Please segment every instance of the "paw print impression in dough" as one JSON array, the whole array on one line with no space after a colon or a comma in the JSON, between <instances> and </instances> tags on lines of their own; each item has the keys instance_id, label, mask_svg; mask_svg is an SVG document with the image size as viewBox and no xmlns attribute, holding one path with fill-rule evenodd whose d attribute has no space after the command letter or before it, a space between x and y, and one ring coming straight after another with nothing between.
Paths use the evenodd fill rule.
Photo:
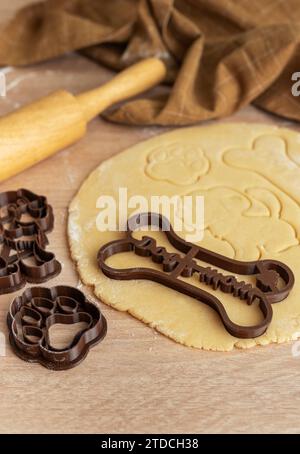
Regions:
<instances>
[{"instance_id":1,"label":"paw print impression in dough","mask_svg":"<svg viewBox=\"0 0 300 454\"><path fill-rule=\"evenodd\" d=\"M163 181L167 181L170 183L180 185L188 185L196 183L200 178L208 172L209 168L209 161L200 147L184 146L181 144L174 143L160 149L156 149L149 154L148 159L148 163L145 170L148 176L153 179Z\"/></svg>"}]
</instances>

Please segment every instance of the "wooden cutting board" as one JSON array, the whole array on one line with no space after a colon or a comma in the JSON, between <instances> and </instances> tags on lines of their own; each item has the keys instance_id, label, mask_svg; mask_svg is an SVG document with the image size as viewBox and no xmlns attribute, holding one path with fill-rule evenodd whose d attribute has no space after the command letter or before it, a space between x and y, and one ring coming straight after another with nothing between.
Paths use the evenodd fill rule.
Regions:
<instances>
[{"instance_id":1,"label":"wooden cutting board","mask_svg":"<svg viewBox=\"0 0 300 454\"><path fill-rule=\"evenodd\" d=\"M183 347L164 337L128 315L100 304L108 322L108 334L104 342L92 350L82 365L67 372L51 372L38 365L30 365L15 357L6 341L6 356L0 357L0 433L7 433L94 433L194 433L300 432L300 359L292 356L291 345L286 344L229 353L206 352ZM78 276L70 259L67 243L66 230L67 206L83 180L101 161L144 139L165 132L166 128L138 128L114 125L97 118L90 126L88 134L80 143L0 185L0 192L24 187L47 196L55 211L56 227L50 238L50 249L54 251L64 267L60 276L48 284L80 285ZM25 69L12 69L7 74L8 93L6 98L0 98L0 114L6 113L23 104L62 87L76 93L98 85L112 77L110 72L79 56L72 55ZM225 120L272 123L300 130L299 126L294 123L281 120L250 107ZM0 3L0 19L10 16L16 8L31 2L26 0L13 0ZM6 335L6 316L12 295L0 297L0 331Z\"/></svg>"}]
</instances>

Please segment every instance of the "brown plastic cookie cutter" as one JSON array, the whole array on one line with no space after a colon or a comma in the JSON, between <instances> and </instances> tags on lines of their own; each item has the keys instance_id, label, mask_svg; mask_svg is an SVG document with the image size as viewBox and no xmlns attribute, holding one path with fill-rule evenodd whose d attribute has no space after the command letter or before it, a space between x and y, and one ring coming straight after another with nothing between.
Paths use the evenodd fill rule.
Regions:
<instances>
[{"instance_id":1,"label":"brown plastic cookie cutter","mask_svg":"<svg viewBox=\"0 0 300 454\"><path fill-rule=\"evenodd\" d=\"M53 229L54 219L52 207L47 203L47 199L43 196L37 195L25 189L18 189L20 190L0 193L0 294L13 292L23 287L27 282L36 283L42 283L56 276L61 270L61 265L55 258L54 254L45 250L48 240L46 234Z\"/></svg>"},{"instance_id":2,"label":"brown plastic cookie cutter","mask_svg":"<svg viewBox=\"0 0 300 454\"><path fill-rule=\"evenodd\" d=\"M176 234L168 220L162 215L155 213L143 213L136 215L129 219L127 225L126 238L108 243L101 248L98 253L98 264L103 273L110 278L121 280L144 279L151 280L176 290L208 305L216 311L220 317L224 326L229 333L238 338L254 338L263 334L272 320L272 304L280 301L287 297L294 284L294 275L288 266L276 260L262 260L245 262L232 259L185 241ZM256 301L263 315L263 319L259 324L252 326L244 326L236 324L230 320L222 303L217 297L187 282L180 279L180 277L191 277L197 273L200 282L234 296L246 301L250 305ZM106 263L107 259L113 255L131 250L137 255L151 258L153 262L161 264L164 271L141 267L122 269L113 268ZM152 225L164 231L171 245L184 254L183 256L176 252L169 252L163 247L157 246L156 240L148 236L136 240L133 236L133 232L139 228L152 226ZM256 281L256 286L239 280L233 275L224 275L217 269L200 265L195 259L205 262L222 269L233 273L253 276Z\"/></svg>"},{"instance_id":3,"label":"brown plastic cookie cutter","mask_svg":"<svg viewBox=\"0 0 300 454\"><path fill-rule=\"evenodd\" d=\"M107 330L106 320L97 307L86 299L85 295L79 290L73 287L63 286L57 286L52 288L38 287L29 288L20 296L14 299L10 307L7 319L10 343L17 356L26 361L39 363L49 369L56 370L64 370L74 367L84 360L92 346L96 345L105 337ZM77 333L70 345L63 349L58 349L51 346L49 330L54 324L73 324L81 322L86 323L86 328Z\"/></svg>"}]
</instances>

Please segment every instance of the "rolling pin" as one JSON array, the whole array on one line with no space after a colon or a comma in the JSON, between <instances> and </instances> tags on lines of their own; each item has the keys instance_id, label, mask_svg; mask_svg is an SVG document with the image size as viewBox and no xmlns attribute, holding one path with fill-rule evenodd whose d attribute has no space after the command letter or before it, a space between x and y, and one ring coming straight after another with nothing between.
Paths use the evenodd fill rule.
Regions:
<instances>
[{"instance_id":1,"label":"rolling pin","mask_svg":"<svg viewBox=\"0 0 300 454\"><path fill-rule=\"evenodd\" d=\"M88 122L107 108L115 103L139 94L160 83L165 78L166 68L163 62L155 58L149 58L138 63L123 71L107 83L100 87L76 96L64 90L57 91L29 105L25 106L6 116L0 118L0 182L18 173L76 142L85 135Z\"/></svg>"}]
</instances>

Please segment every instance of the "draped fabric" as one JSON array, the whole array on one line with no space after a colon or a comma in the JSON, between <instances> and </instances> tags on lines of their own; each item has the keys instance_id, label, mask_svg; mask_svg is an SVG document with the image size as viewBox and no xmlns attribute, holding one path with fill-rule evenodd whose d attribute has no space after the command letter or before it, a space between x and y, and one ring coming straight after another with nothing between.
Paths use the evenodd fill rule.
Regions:
<instances>
[{"instance_id":1,"label":"draped fabric","mask_svg":"<svg viewBox=\"0 0 300 454\"><path fill-rule=\"evenodd\" d=\"M118 71L139 60L152 56L160 58L167 64L168 70L167 82L168 88L151 95L147 94L125 103L107 115L111 120L129 124L186 125L209 119L224 117L250 103L287 118L300 120L300 97L292 95L292 75L300 70L300 0L49 0L22 8L10 22L2 27L0 33L0 65L18 66L31 64L53 58L72 51L78 51L101 64Z\"/></svg>"}]
</instances>

